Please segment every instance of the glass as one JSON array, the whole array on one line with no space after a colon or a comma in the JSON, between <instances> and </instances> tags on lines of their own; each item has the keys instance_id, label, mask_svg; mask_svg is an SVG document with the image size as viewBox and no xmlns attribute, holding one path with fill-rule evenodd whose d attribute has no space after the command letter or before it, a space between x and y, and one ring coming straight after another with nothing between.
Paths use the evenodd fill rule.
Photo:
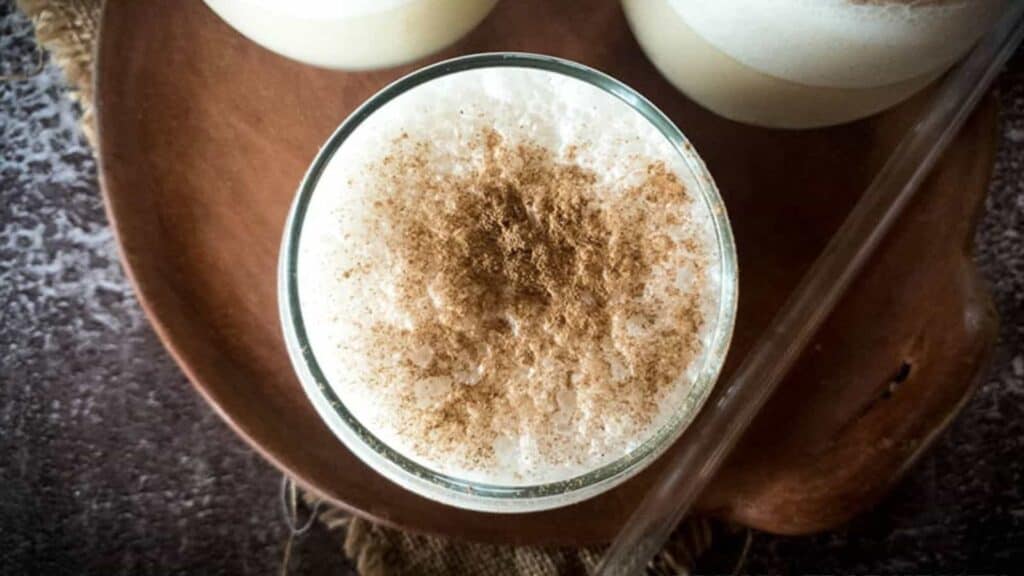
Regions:
<instances>
[{"instance_id":1,"label":"glass","mask_svg":"<svg viewBox=\"0 0 1024 576\"><path fill-rule=\"evenodd\" d=\"M206 4L225 21L249 39L281 55L309 64L330 68L356 70L390 67L406 63L439 51L473 30L496 5L496 0L206 0Z\"/></svg>"},{"instance_id":2,"label":"glass","mask_svg":"<svg viewBox=\"0 0 1024 576\"><path fill-rule=\"evenodd\" d=\"M963 56L996 19L1009 0L933 0L929 2L823 0L622 0L623 10L642 49L667 80L693 100L717 114L745 123L780 128L808 128L837 124L862 118L893 106L923 89Z\"/></svg>"},{"instance_id":3,"label":"glass","mask_svg":"<svg viewBox=\"0 0 1024 576\"><path fill-rule=\"evenodd\" d=\"M515 53L495 53L465 56L426 67L400 79L374 95L345 120L318 153L304 179L287 220L279 265L279 304L285 338L292 362L308 397L329 427L358 457L387 478L420 495L458 507L493 512L525 512L567 505L600 494L636 474L666 450L691 422L715 384L731 339L737 304L737 268L735 247L723 202L706 167L679 129L663 114L637 92L613 78L583 65L549 56ZM322 371L307 336L299 294L298 261L304 218L320 177L333 155L366 118L397 96L417 86L443 76L474 69L505 67L531 68L561 74L586 82L620 99L648 119L672 145L700 184L699 195L711 217L717 242L720 275L717 317L699 376L686 397L685 402L655 434L624 457L569 480L531 485L499 485L474 482L443 474L418 463L384 443L358 421L330 385Z\"/></svg>"}]
</instances>

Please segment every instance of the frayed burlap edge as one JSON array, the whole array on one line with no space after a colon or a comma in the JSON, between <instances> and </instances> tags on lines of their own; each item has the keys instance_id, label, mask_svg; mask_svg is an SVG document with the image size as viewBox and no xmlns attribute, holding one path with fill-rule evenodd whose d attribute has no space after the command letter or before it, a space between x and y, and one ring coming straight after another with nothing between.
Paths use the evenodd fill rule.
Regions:
<instances>
[{"instance_id":1,"label":"frayed burlap edge","mask_svg":"<svg viewBox=\"0 0 1024 576\"><path fill-rule=\"evenodd\" d=\"M36 37L40 45L50 53L54 61L62 70L68 83L72 89L70 94L82 107L82 127L90 143L96 145L96 134L94 121L92 72L93 52L99 29L99 18L102 4L102 0L17 0L16 4L34 23Z\"/></svg>"},{"instance_id":2,"label":"frayed burlap edge","mask_svg":"<svg viewBox=\"0 0 1024 576\"><path fill-rule=\"evenodd\" d=\"M392 574L516 574L524 576L590 573L599 559L599 550L592 548L569 549L563 548L552 549L488 545L408 533L380 526L336 508L326 507L318 515L318 521L330 532L344 532L343 551L363 576L380 576ZM97 144L94 116L93 72L94 50L98 36L102 0L16 0L16 4L33 22L38 43L50 53L54 61L62 70L71 89L70 95L81 105L83 130L91 145ZM679 527L670 542L649 567L649 573L659 575L683 575L691 573L697 558L711 546L712 528L704 518L690 518ZM304 493L304 500L311 504L319 500L314 494Z\"/></svg>"},{"instance_id":3,"label":"frayed burlap edge","mask_svg":"<svg viewBox=\"0 0 1024 576\"><path fill-rule=\"evenodd\" d=\"M318 514L321 524L331 531L344 530L344 551L362 576L381 576L395 574L464 574L536 576L591 574L600 559L602 549L597 547L577 548L547 548L484 544L442 537L409 533L385 527L347 513L337 508L330 508ZM646 572L651 576L686 576L693 573L697 559L710 549L715 531L710 521L704 517L692 516L683 521L676 529L666 546L650 563ZM305 492L303 497L307 507L313 510L320 501L312 492ZM742 565L749 543L749 538L741 553L737 568Z\"/></svg>"}]
</instances>

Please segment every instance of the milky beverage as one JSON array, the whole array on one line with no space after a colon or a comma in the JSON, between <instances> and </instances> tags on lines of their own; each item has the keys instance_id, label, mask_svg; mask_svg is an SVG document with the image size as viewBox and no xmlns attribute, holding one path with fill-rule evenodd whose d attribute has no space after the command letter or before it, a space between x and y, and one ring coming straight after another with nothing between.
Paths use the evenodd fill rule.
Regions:
<instances>
[{"instance_id":1,"label":"milky beverage","mask_svg":"<svg viewBox=\"0 0 1024 576\"><path fill-rule=\"evenodd\" d=\"M692 168L700 159L684 157L649 120L615 96L571 76L530 68L480 68L449 74L417 86L384 104L355 129L331 158L312 194L298 246L298 294L311 348L331 388L362 425L391 448L434 471L485 484L524 485L565 480L624 457L687 407L687 395L704 366L719 307L720 255L712 216Z\"/></svg>"},{"instance_id":2,"label":"milky beverage","mask_svg":"<svg viewBox=\"0 0 1024 576\"><path fill-rule=\"evenodd\" d=\"M834 124L866 116L896 104L926 86L966 52L991 25L1007 4L1007 0L714 0L623 0L624 9L638 40L648 57L674 85L702 105L727 117L756 124L797 128Z\"/></svg>"},{"instance_id":3,"label":"milky beverage","mask_svg":"<svg viewBox=\"0 0 1024 576\"><path fill-rule=\"evenodd\" d=\"M324 67L348 69L362 69L392 66L408 62L440 50L472 30L493 8L498 0L205 0L213 11L247 37L271 50L300 61Z\"/></svg>"}]
</instances>

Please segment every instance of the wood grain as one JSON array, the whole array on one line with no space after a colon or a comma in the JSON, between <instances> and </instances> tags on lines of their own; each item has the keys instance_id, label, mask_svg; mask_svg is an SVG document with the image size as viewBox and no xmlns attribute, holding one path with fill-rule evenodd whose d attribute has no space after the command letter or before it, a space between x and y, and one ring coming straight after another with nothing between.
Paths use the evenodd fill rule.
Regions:
<instances>
[{"instance_id":1,"label":"wood grain","mask_svg":"<svg viewBox=\"0 0 1024 576\"><path fill-rule=\"evenodd\" d=\"M351 110L384 84L416 67L356 74L314 69L279 57L240 37L197 0L108 1L104 13L96 79L102 185L124 263L157 333L199 391L231 426L274 464L343 507L392 525L489 541L580 544L610 539L665 460L610 493L569 508L534 514L496 515L452 509L410 494L368 469L334 438L309 405L289 366L277 318L275 269L285 214L299 181L318 148ZM703 511L774 533L799 533L833 527L874 503L952 418L969 395L994 340L995 316L968 254L972 232L993 162L995 107L990 99L969 123L909 211L761 415L701 503ZM642 56L615 1L603 0L584 10L569 0L504 1L470 37L430 61L465 53L500 50L543 52L577 60L612 74L641 91L678 123L705 159L726 200L738 244L741 274L739 318L726 373L738 362L840 222L926 100L925 95L875 119L823 131L781 132L742 126L705 113L671 88Z\"/></svg>"}]
</instances>

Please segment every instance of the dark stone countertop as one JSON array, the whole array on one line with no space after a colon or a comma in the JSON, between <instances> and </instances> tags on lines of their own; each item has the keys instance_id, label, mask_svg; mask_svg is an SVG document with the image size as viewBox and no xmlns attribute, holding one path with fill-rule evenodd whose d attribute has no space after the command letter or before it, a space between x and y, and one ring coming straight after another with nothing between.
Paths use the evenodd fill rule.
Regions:
<instances>
[{"instance_id":1,"label":"dark stone countertop","mask_svg":"<svg viewBox=\"0 0 1024 576\"><path fill-rule=\"evenodd\" d=\"M286 534L277 499L280 474L235 436L192 389L149 328L120 267L99 194L95 162L77 125L78 113L55 66L47 63L38 75L0 80L0 574L120 573L265 574L279 570ZM977 258L988 278L1002 319L1000 342L990 376L953 426L881 506L839 531L800 539L756 535L747 570L756 573L1016 573L1024 562L1024 64L1019 55L1001 80L1000 148L986 213L978 233ZM36 67L37 55L30 24L7 0L0 0L0 74L6 77ZM318 527L295 544L290 574L348 574L338 537Z\"/></svg>"}]
</instances>

